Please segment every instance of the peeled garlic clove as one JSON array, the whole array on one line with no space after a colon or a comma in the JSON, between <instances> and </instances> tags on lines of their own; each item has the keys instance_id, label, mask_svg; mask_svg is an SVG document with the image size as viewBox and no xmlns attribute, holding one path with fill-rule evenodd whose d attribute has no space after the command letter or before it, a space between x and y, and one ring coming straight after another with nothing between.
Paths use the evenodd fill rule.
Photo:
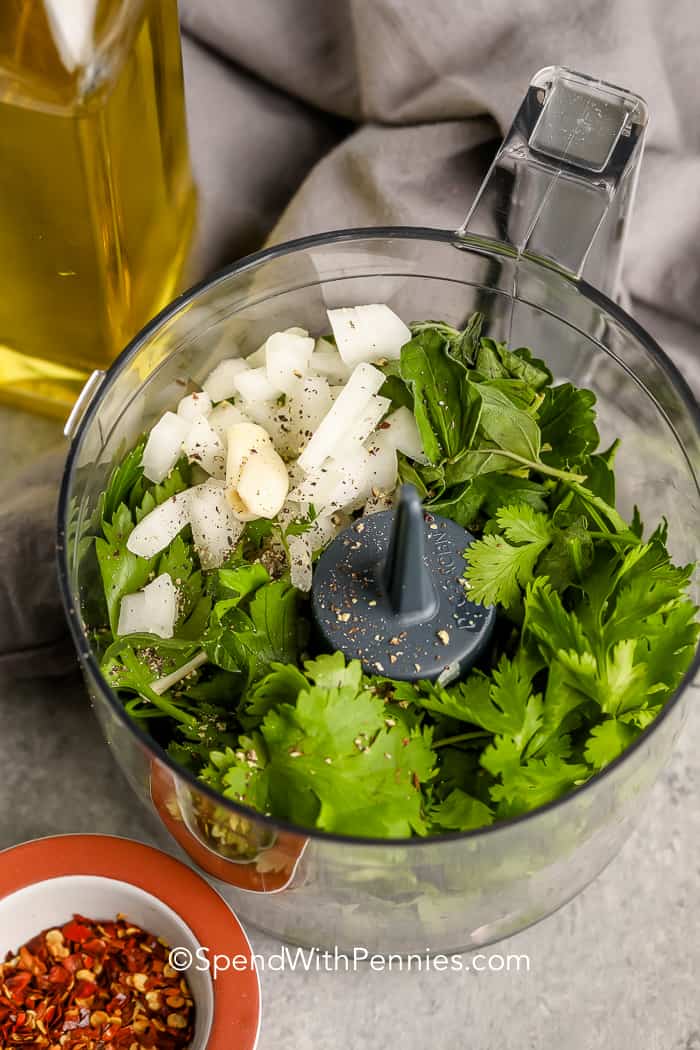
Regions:
<instances>
[{"instance_id":1,"label":"peeled garlic clove","mask_svg":"<svg viewBox=\"0 0 700 1050\"><path fill-rule=\"evenodd\" d=\"M243 467L251 455L259 454L264 448L273 447L271 438L267 431L260 424L244 421L235 423L228 428L226 439L227 451L226 474L226 487L236 489Z\"/></svg>"},{"instance_id":2,"label":"peeled garlic clove","mask_svg":"<svg viewBox=\"0 0 700 1050\"><path fill-rule=\"evenodd\" d=\"M226 496L237 516L244 521L259 518L273 518L283 506L289 489L289 480L285 464L275 449L268 433L259 424L239 423L229 429L227 439L228 450L226 476Z\"/></svg>"},{"instance_id":3,"label":"peeled garlic clove","mask_svg":"<svg viewBox=\"0 0 700 1050\"><path fill-rule=\"evenodd\" d=\"M261 454L251 457L243 467L237 488L237 495L243 506L244 512L256 518L274 518L283 506L289 490L289 480L285 464L273 447Z\"/></svg>"}]
</instances>

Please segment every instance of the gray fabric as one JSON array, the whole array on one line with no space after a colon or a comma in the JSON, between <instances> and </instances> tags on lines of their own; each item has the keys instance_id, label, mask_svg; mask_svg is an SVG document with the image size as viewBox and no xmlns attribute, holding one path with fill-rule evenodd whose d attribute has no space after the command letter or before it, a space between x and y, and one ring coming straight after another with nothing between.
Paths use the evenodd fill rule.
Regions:
<instances>
[{"instance_id":1,"label":"gray fabric","mask_svg":"<svg viewBox=\"0 0 700 1050\"><path fill-rule=\"evenodd\" d=\"M648 99L653 117L624 270L626 290L645 322L668 348L698 391L700 376L696 350L700 318L700 100L696 72L700 41L700 13L694 0L520 0L337 0L323 5L316 0L181 0L188 109L193 162L200 191L200 225L192 272L195 278L259 246L267 238L273 241L344 226L400 223L454 228L463 220L499 137L506 128L533 72L548 64L565 65L632 88ZM1 515L0 670L14 673L60 672L71 659L53 577L53 521L59 465L56 457L6 491Z\"/></svg>"}]
</instances>

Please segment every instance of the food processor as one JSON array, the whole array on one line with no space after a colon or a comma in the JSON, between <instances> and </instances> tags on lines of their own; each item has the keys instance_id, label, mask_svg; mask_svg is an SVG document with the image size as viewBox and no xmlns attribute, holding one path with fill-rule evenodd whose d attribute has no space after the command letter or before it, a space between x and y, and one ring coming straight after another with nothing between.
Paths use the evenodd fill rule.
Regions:
<instances>
[{"instance_id":1,"label":"food processor","mask_svg":"<svg viewBox=\"0 0 700 1050\"><path fill-rule=\"evenodd\" d=\"M698 657L660 715L622 755L578 790L535 811L476 831L405 840L370 840L293 827L217 795L176 764L128 716L100 672L88 635L96 621L100 588L92 540L99 497L112 470L144 430L182 395L182 383L199 383L221 359L253 351L272 332L301 323L316 336L327 330L326 309L372 302L387 303L404 321L438 317L460 329L475 310L485 314L485 334L516 346L531 346L556 375L596 392L602 444L623 438L616 460L619 510L630 517L635 504L651 528L665 513L669 518L669 550L675 562L686 563L698 557L700 413L684 380L651 337L610 297L615 295L624 238L644 143L648 109L638 95L561 68L548 68L535 75L463 226L456 231L401 227L343 230L305 238L251 255L180 297L136 337L106 374L93 374L66 427L72 441L60 498L58 552L62 596L90 694L110 748L139 796L160 818L178 851L199 867L243 919L284 940L307 946L403 954L473 949L514 933L557 909L596 877L624 843L683 725Z\"/></svg>"}]
</instances>

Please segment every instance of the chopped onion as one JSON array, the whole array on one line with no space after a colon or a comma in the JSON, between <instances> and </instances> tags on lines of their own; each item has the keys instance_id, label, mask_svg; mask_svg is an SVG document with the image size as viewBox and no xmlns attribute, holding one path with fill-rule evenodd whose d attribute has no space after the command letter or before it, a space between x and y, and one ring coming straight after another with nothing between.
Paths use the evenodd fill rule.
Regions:
<instances>
[{"instance_id":1,"label":"chopped onion","mask_svg":"<svg viewBox=\"0 0 700 1050\"><path fill-rule=\"evenodd\" d=\"M199 392L195 392L182 398L179 403L177 409L177 415L188 421L193 422L198 418L204 416L208 416L212 409L212 401L209 395L204 391Z\"/></svg>"},{"instance_id":2,"label":"chopped onion","mask_svg":"<svg viewBox=\"0 0 700 1050\"><path fill-rule=\"evenodd\" d=\"M223 443L225 442L227 432L234 424L247 421L245 413L237 406L228 401L222 401L213 409L207 420L210 426L217 434Z\"/></svg>"},{"instance_id":3,"label":"chopped onion","mask_svg":"<svg viewBox=\"0 0 700 1050\"><path fill-rule=\"evenodd\" d=\"M349 376L351 371L340 356L336 347L325 339L318 339L309 362L309 367L311 371L337 382L345 382Z\"/></svg>"},{"instance_id":4,"label":"chopped onion","mask_svg":"<svg viewBox=\"0 0 700 1050\"><path fill-rule=\"evenodd\" d=\"M223 484L212 480L190 490L190 519L194 544L199 555L202 566L205 570L220 567L236 545L244 529L244 523L235 515L228 502Z\"/></svg>"},{"instance_id":5,"label":"chopped onion","mask_svg":"<svg viewBox=\"0 0 700 1050\"><path fill-rule=\"evenodd\" d=\"M313 504L317 512L323 510L340 482L341 476L339 466L334 463L330 463L305 476L303 480L289 492L289 499L304 504Z\"/></svg>"},{"instance_id":6,"label":"chopped onion","mask_svg":"<svg viewBox=\"0 0 700 1050\"><path fill-rule=\"evenodd\" d=\"M297 392L277 414L283 433L288 432L291 455L298 456L300 452L308 443L324 417L330 410L332 403L328 381L322 377L306 377Z\"/></svg>"},{"instance_id":7,"label":"chopped onion","mask_svg":"<svg viewBox=\"0 0 700 1050\"><path fill-rule=\"evenodd\" d=\"M169 574L164 572L140 591L122 598L117 631L118 635L123 636L138 633L152 634L164 639L173 638L174 627L177 616L177 591Z\"/></svg>"},{"instance_id":8,"label":"chopped onion","mask_svg":"<svg viewBox=\"0 0 700 1050\"><path fill-rule=\"evenodd\" d=\"M161 483L171 471L182 454L182 446L190 428L190 422L171 412L166 412L151 430L144 449L142 460L143 471L146 478L155 483Z\"/></svg>"},{"instance_id":9,"label":"chopped onion","mask_svg":"<svg viewBox=\"0 0 700 1050\"><path fill-rule=\"evenodd\" d=\"M245 359L248 366L252 368L264 367L266 364L266 351L265 344L259 347L259 348L249 355Z\"/></svg>"},{"instance_id":10,"label":"chopped onion","mask_svg":"<svg viewBox=\"0 0 700 1050\"><path fill-rule=\"evenodd\" d=\"M189 522L189 490L173 495L151 511L137 524L127 539L127 548L131 553L144 558L150 559L166 548L175 537Z\"/></svg>"},{"instance_id":11,"label":"chopped onion","mask_svg":"<svg viewBox=\"0 0 700 1050\"><path fill-rule=\"evenodd\" d=\"M265 367L247 369L239 373L234 379L236 389L244 402L258 402L272 400L278 397L282 392L281 388L270 382Z\"/></svg>"},{"instance_id":12,"label":"chopped onion","mask_svg":"<svg viewBox=\"0 0 700 1050\"><path fill-rule=\"evenodd\" d=\"M225 475L225 464L226 454L223 442L204 416L199 416L191 425L189 432L183 446L183 451L190 461L198 464L209 474L214 477L223 479Z\"/></svg>"},{"instance_id":13,"label":"chopped onion","mask_svg":"<svg viewBox=\"0 0 700 1050\"><path fill-rule=\"evenodd\" d=\"M279 332L270 336L265 344L266 352L266 371L268 379L273 387L290 395L296 391L307 372L310 358L314 348L314 340L300 335L288 332Z\"/></svg>"},{"instance_id":14,"label":"chopped onion","mask_svg":"<svg viewBox=\"0 0 700 1050\"><path fill-rule=\"evenodd\" d=\"M327 313L341 358L351 368L361 362L383 359L398 359L403 345L411 339L411 331L398 316L385 304L371 304L361 306L328 310Z\"/></svg>"},{"instance_id":15,"label":"chopped onion","mask_svg":"<svg viewBox=\"0 0 700 1050\"><path fill-rule=\"evenodd\" d=\"M369 364L361 363L355 368L346 385L334 402L331 408L319 424L313 436L299 458L299 464L307 473L318 469L337 447L341 446L372 396L377 393L384 382L385 378L383 373Z\"/></svg>"},{"instance_id":16,"label":"chopped onion","mask_svg":"<svg viewBox=\"0 0 700 1050\"><path fill-rule=\"evenodd\" d=\"M396 486L398 474L398 466L396 450L385 435L384 431L380 431L371 438L366 447L369 460L369 469L370 489L371 493L392 493Z\"/></svg>"},{"instance_id":17,"label":"chopped onion","mask_svg":"<svg viewBox=\"0 0 700 1050\"><path fill-rule=\"evenodd\" d=\"M237 388L234 381L237 376L248 369L246 361L240 358L232 358L221 361L207 377L202 384L203 389L209 396L213 402L218 402L232 397L236 392Z\"/></svg>"},{"instance_id":18,"label":"chopped onion","mask_svg":"<svg viewBox=\"0 0 700 1050\"><path fill-rule=\"evenodd\" d=\"M384 421L382 428L382 433L396 450L402 452L412 459L422 463L428 462L424 452L419 430L413 413L405 406L401 406L388 416Z\"/></svg>"},{"instance_id":19,"label":"chopped onion","mask_svg":"<svg viewBox=\"0 0 700 1050\"><path fill-rule=\"evenodd\" d=\"M329 515L320 515L315 518L306 534L313 552L323 548L337 535L340 529L340 524L335 522L333 518L338 518L338 515L333 514Z\"/></svg>"},{"instance_id":20,"label":"chopped onion","mask_svg":"<svg viewBox=\"0 0 700 1050\"><path fill-rule=\"evenodd\" d=\"M309 334L308 330L298 326L293 326L285 330L286 333L306 338Z\"/></svg>"},{"instance_id":21,"label":"chopped onion","mask_svg":"<svg viewBox=\"0 0 700 1050\"><path fill-rule=\"evenodd\" d=\"M287 542L289 551L291 585L306 593L311 590L312 582L312 549L306 534L288 536Z\"/></svg>"},{"instance_id":22,"label":"chopped onion","mask_svg":"<svg viewBox=\"0 0 700 1050\"><path fill-rule=\"evenodd\" d=\"M296 440L291 436L289 426L287 422L286 409L275 401L264 401L246 403L246 413L250 420L262 427L269 435L275 447L282 455L291 457L296 455Z\"/></svg>"},{"instance_id":23,"label":"chopped onion","mask_svg":"<svg viewBox=\"0 0 700 1050\"><path fill-rule=\"evenodd\" d=\"M347 442L363 445L391 406L391 399L378 395L373 395L368 402L366 407L361 414L347 436ZM342 457L344 449L338 449L337 454Z\"/></svg>"},{"instance_id":24,"label":"chopped onion","mask_svg":"<svg viewBox=\"0 0 700 1050\"><path fill-rule=\"evenodd\" d=\"M352 511L360 507L369 496L374 483L371 458L367 450L360 446L347 451L342 463L337 463L340 476L337 485L328 498L323 509L330 511L341 510Z\"/></svg>"}]
</instances>

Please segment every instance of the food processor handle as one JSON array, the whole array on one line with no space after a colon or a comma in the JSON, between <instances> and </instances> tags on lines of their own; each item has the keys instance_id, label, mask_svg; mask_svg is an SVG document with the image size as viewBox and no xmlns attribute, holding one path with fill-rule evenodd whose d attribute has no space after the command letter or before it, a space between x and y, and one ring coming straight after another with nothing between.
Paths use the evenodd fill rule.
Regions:
<instances>
[{"instance_id":1,"label":"food processor handle","mask_svg":"<svg viewBox=\"0 0 700 1050\"><path fill-rule=\"evenodd\" d=\"M648 119L647 104L637 95L588 76L557 67L548 67L535 75L458 236L468 242L471 234L510 245L517 256L534 257L578 278L582 278L612 297L617 291L626 223L632 205Z\"/></svg>"}]
</instances>

